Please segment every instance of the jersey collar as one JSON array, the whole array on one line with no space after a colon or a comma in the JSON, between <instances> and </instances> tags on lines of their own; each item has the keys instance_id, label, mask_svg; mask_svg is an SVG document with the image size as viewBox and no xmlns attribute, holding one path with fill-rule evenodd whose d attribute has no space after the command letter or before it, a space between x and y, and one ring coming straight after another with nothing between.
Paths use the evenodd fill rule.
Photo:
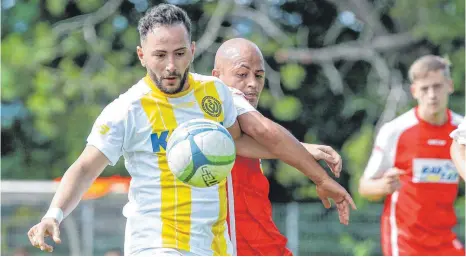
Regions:
<instances>
[{"instance_id":1,"label":"jersey collar","mask_svg":"<svg viewBox=\"0 0 466 257\"><path fill-rule=\"evenodd\" d=\"M428 122L424 120L420 117L418 111L419 113L418 107L417 105L414 109L415 115L417 119L421 124L434 127L442 127L447 125L452 123L451 122L452 117L451 112L449 109L446 110L447 120L444 124L440 125L435 125Z\"/></svg>"}]
</instances>

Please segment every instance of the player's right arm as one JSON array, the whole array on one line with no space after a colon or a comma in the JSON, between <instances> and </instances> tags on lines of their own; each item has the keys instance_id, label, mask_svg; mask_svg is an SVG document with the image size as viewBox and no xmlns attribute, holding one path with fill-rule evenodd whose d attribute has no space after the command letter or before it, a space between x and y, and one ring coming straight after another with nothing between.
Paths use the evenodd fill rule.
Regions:
<instances>
[{"instance_id":1,"label":"player's right arm","mask_svg":"<svg viewBox=\"0 0 466 257\"><path fill-rule=\"evenodd\" d=\"M78 158L68 169L65 173L60 183L52 201L49 210L42 220L28 231L28 236L32 245L41 249L49 252L53 251L53 247L45 243L45 237L50 236L57 243L61 243L59 227L61 221L75 209L83 195L87 191L94 181L103 171L107 165L114 165L122 154L122 151L126 128L132 119L127 119L127 114L124 103L119 98L106 107L97 119L91 132L87 140L88 144Z\"/></svg>"},{"instance_id":2,"label":"player's right arm","mask_svg":"<svg viewBox=\"0 0 466 257\"><path fill-rule=\"evenodd\" d=\"M359 187L359 191L360 195L372 200L377 200L397 190L400 186L399 176L404 173L402 170L395 168L392 159L391 152L396 143L393 138L394 133L392 128L389 124L385 124L380 130L376 138L375 144L368 163L363 175L360 180Z\"/></svg>"},{"instance_id":3,"label":"player's right arm","mask_svg":"<svg viewBox=\"0 0 466 257\"><path fill-rule=\"evenodd\" d=\"M96 178L100 175L109 162L106 156L95 147L88 145L84 150L80 156L68 169L65 173L51 203L49 212L55 212L55 214L49 213L51 215L57 215L62 216L55 218L46 216L37 224L29 230L28 235L30 241L32 245L41 249L49 252L53 251L53 247L45 243L45 237L51 236L56 243L61 243L60 237L59 224L64 216L65 217L75 209L83 195L88 189Z\"/></svg>"}]
</instances>

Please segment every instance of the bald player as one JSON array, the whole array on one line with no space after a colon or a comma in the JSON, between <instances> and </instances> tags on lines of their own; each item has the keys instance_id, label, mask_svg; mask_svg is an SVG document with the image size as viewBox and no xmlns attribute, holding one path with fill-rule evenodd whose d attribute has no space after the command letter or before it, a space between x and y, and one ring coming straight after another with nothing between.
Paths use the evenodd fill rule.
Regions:
<instances>
[{"instance_id":1,"label":"bald player","mask_svg":"<svg viewBox=\"0 0 466 257\"><path fill-rule=\"evenodd\" d=\"M287 240L280 232L273 221L271 204L268 198L269 190L269 184L261 169L260 160L238 156L232 171L236 227L229 230L236 233L238 255L259 256L284 255L292 255L291 251L286 247ZM227 41L221 45L216 54L215 65L212 75L218 77L229 86L234 88L233 93L237 95L233 98L238 111L238 120L243 131L247 132L251 123L245 121L249 119L265 119L252 106L257 107L258 101L265 84L264 76L265 72L263 56L258 47L250 41L242 38L236 38ZM341 157L330 146L303 144L316 160L324 159L338 177L342 166ZM262 152L259 157L275 158L276 157L264 148L262 149L251 149L252 152L258 153ZM240 101L245 98L250 104L244 105Z\"/></svg>"}]
</instances>

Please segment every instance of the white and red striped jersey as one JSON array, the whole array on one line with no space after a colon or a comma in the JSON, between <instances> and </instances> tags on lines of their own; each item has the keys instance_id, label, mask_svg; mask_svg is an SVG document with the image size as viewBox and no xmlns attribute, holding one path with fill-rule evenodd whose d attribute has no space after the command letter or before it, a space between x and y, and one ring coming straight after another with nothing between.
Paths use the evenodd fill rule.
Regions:
<instances>
[{"instance_id":1,"label":"white and red striped jersey","mask_svg":"<svg viewBox=\"0 0 466 257\"><path fill-rule=\"evenodd\" d=\"M457 196L459 176L454 165L451 160L449 149L452 142L450 134L462 120L462 116L456 114L448 110L448 121L443 125L437 126L429 123L419 118L416 107L395 119L383 125L376 138L374 148L364 174L365 178L380 178L384 172L393 167L403 170L407 173L400 176L401 188L386 198L381 220L382 248L384 255L441 255L447 251L449 255L464 254L464 249L452 230L456 223L456 217L454 209L454 202Z\"/></svg>"}]
</instances>

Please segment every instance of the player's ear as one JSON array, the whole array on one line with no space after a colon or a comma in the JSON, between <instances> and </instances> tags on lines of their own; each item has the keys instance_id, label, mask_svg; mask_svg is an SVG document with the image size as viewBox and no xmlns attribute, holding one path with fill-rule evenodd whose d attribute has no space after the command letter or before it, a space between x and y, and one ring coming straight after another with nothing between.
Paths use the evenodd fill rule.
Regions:
<instances>
[{"instance_id":1,"label":"player's ear","mask_svg":"<svg viewBox=\"0 0 466 257\"><path fill-rule=\"evenodd\" d=\"M219 70L217 69L213 69L212 72L212 76L219 78L220 74Z\"/></svg>"},{"instance_id":2,"label":"player's ear","mask_svg":"<svg viewBox=\"0 0 466 257\"><path fill-rule=\"evenodd\" d=\"M191 50L193 58L194 60L195 49L196 51L196 45L194 41L192 41L191 46Z\"/></svg>"},{"instance_id":3,"label":"player's ear","mask_svg":"<svg viewBox=\"0 0 466 257\"><path fill-rule=\"evenodd\" d=\"M417 99L417 95L416 86L414 82L413 82L410 87L410 91L412 95L413 98L416 99Z\"/></svg>"},{"instance_id":4,"label":"player's ear","mask_svg":"<svg viewBox=\"0 0 466 257\"><path fill-rule=\"evenodd\" d=\"M451 94L454 92L454 87L453 80L451 79L449 79L448 88L448 93Z\"/></svg>"},{"instance_id":5,"label":"player's ear","mask_svg":"<svg viewBox=\"0 0 466 257\"><path fill-rule=\"evenodd\" d=\"M137 46L137 54L142 66L145 67L144 55L143 50L141 46Z\"/></svg>"}]
</instances>

